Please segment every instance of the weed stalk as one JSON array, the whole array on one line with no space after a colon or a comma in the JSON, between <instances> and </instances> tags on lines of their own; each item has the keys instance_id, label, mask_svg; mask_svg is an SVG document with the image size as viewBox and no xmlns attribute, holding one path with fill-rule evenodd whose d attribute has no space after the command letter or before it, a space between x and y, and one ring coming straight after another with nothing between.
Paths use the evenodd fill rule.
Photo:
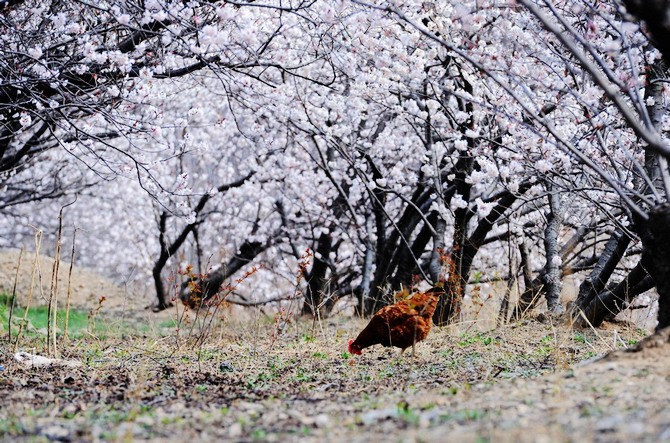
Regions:
<instances>
[{"instance_id":1,"label":"weed stalk","mask_svg":"<svg viewBox=\"0 0 670 443\"><path fill-rule=\"evenodd\" d=\"M58 357L56 334L57 296L58 286L58 276L60 265L60 259L62 243L63 206L59 213L59 222L56 240L53 265L52 270L50 290L48 304L47 329L47 346L48 354L54 357Z\"/></svg>"},{"instance_id":2,"label":"weed stalk","mask_svg":"<svg viewBox=\"0 0 670 443\"><path fill-rule=\"evenodd\" d=\"M12 290L8 324L8 342L11 343L12 339L12 326L13 314L16 304L16 290L23 252L24 252L24 248L22 247L19 253L18 263Z\"/></svg>"},{"instance_id":3,"label":"weed stalk","mask_svg":"<svg viewBox=\"0 0 670 443\"><path fill-rule=\"evenodd\" d=\"M16 338L14 343L13 352L16 353L18 349L18 345L24 330L28 322L28 315L32 301L35 284L36 274L41 282L40 259L40 254L42 235L42 231L34 227L35 231L35 256L31 276L31 282L29 290L23 318L20 323Z\"/></svg>"},{"instance_id":4,"label":"weed stalk","mask_svg":"<svg viewBox=\"0 0 670 443\"><path fill-rule=\"evenodd\" d=\"M75 226L73 234L72 247L71 253L70 264L68 274L67 292L66 299L65 319L63 340L68 340L68 332L69 318L71 298L71 285L72 275L75 257L75 253L76 237L77 227Z\"/></svg>"}]
</instances>

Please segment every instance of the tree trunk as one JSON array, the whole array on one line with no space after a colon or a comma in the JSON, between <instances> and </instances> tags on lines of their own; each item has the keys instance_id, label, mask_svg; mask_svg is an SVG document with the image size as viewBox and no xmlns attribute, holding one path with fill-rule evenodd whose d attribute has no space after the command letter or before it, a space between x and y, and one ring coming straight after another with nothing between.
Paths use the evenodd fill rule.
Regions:
<instances>
[{"instance_id":1,"label":"tree trunk","mask_svg":"<svg viewBox=\"0 0 670 443\"><path fill-rule=\"evenodd\" d=\"M506 288L501 304L498 315L497 321L497 325L500 326L506 324L508 320L509 302L510 295L513 289L517 282L517 278L510 266Z\"/></svg>"},{"instance_id":2,"label":"tree trunk","mask_svg":"<svg viewBox=\"0 0 670 443\"><path fill-rule=\"evenodd\" d=\"M670 63L670 22L668 19L668 10L669 6L667 1L629 0L624 0L627 11L639 19L645 21L647 31L651 36L652 41L655 47L660 51L667 62Z\"/></svg>"},{"instance_id":3,"label":"tree trunk","mask_svg":"<svg viewBox=\"0 0 670 443\"><path fill-rule=\"evenodd\" d=\"M520 261L520 266L522 273L525 288L523 293L520 294L518 302L512 314L512 318L519 319L523 317L534 305L539 296L541 284L540 278L533 280L529 262L529 252L526 243L522 240L519 245Z\"/></svg>"},{"instance_id":4,"label":"tree trunk","mask_svg":"<svg viewBox=\"0 0 670 443\"><path fill-rule=\"evenodd\" d=\"M432 202L430 195L432 191L426 190L424 186L419 186L412 198L412 204L407 205L400 219L393 225L393 229L387 237L384 232L385 228L384 222L388 216L382 208L372 207L375 220L375 232L377 237L374 260L375 268L368 295L364 298L363 309L366 316L371 315L387 303L382 299L385 289L389 287L393 290L399 289L400 285L407 284L411 281L411 274L405 271L410 268L418 270L417 257L423 250L417 250L421 242L425 246L431 238L420 231L415 238L414 245L410 244L410 239L417 228L425 219L421 215L426 213Z\"/></svg>"},{"instance_id":5,"label":"tree trunk","mask_svg":"<svg viewBox=\"0 0 670 443\"><path fill-rule=\"evenodd\" d=\"M322 233L319 238L313 259L313 263L311 271L307 274L307 287L302 310L302 315L310 315L316 317L318 313L324 314L324 309L326 301L324 296L327 282L326 277L328 269L328 264L327 260L332 248L332 237L330 233Z\"/></svg>"},{"instance_id":6,"label":"tree trunk","mask_svg":"<svg viewBox=\"0 0 670 443\"><path fill-rule=\"evenodd\" d=\"M581 283L577 297L572 309L574 320L579 324L583 323L583 319L579 313L579 310L585 310L592 305L597 297L606 287L607 283L630 243L631 237L621 229L616 229L612 234L598 260L595 267L586 279Z\"/></svg>"},{"instance_id":7,"label":"tree trunk","mask_svg":"<svg viewBox=\"0 0 670 443\"><path fill-rule=\"evenodd\" d=\"M361 281L359 295L358 303L356 307L356 314L359 316L364 316L366 311L365 311L371 291L371 286L375 253L375 249L374 244L371 239L374 231L374 224L372 214L366 214L366 234L365 255Z\"/></svg>"},{"instance_id":8,"label":"tree trunk","mask_svg":"<svg viewBox=\"0 0 670 443\"><path fill-rule=\"evenodd\" d=\"M154 281L158 303L153 309L154 312L158 312L171 306L171 302L167 300L167 295L161 274L170 257L174 256L183 245L190 234L195 236L198 253L198 260L200 260L200 247L197 232L197 225L202 222L187 224L171 244L167 244L166 231L166 224L168 216L168 212L162 211L159 221L159 238L160 252L152 270L152 274ZM253 172L248 174L244 177L232 183L222 185L217 188L218 192L225 192L232 188L238 187L244 184L255 173ZM200 198L194 209L196 216L199 216L212 196L207 194ZM180 292L180 299L183 291L183 286Z\"/></svg>"},{"instance_id":9,"label":"tree trunk","mask_svg":"<svg viewBox=\"0 0 670 443\"><path fill-rule=\"evenodd\" d=\"M653 281L644 269L640 263L626 276L624 280L601 292L582 310L584 318L577 312L572 313L575 320L575 324L584 327L590 324L595 327L599 327L607 318L612 318L625 309L633 298L654 287Z\"/></svg>"},{"instance_id":10,"label":"tree trunk","mask_svg":"<svg viewBox=\"0 0 670 443\"><path fill-rule=\"evenodd\" d=\"M160 252L152 270L152 274L154 281L158 303L153 308L153 312L158 312L171 306L171 302L167 298L167 292L162 277L162 271L170 258L176 253L186 240L188 236L195 228L195 224L191 224L187 225L173 242L168 245L166 237L166 224L168 216L168 212L162 211L159 221L159 236Z\"/></svg>"},{"instance_id":11,"label":"tree trunk","mask_svg":"<svg viewBox=\"0 0 670 443\"><path fill-rule=\"evenodd\" d=\"M469 277L474 259L495 224L514 203L517 199L532 186L527 182L521 185L517 194L506 192L498 196L496 205L487 216L481 219L470 236L460 235L454 235L453 251L447 279L445 283L445 293L440 299L433 318L434 324L443 325L450 323L460 312L463 296ZM464 224L456 227L455 234L460 232L460 229L466 229L468 221L464 219Z\"/></svg>"},{"instance_id":12,"label":"tree trunk","mask_svg":"<svg viewBox=\"0 0 670 443\"><path fill-rule=\"evenodd\" d=\"M642 257L642 265L654 281L659 295L659 306L657 331L670 325L670 203L663 203L653 208L649 213L649 218L644 221L638 221L638 227L643 246Z\"/></svg>"},{"instance_id":13,"label":"tree trunk","mask_svg":"<svg viewBox=\"0 0 670 443\"><path fill-rule=\"evenodd\" d=\"M561 262L559 254L558 241L558 236L562 220L560 196L552 188L548 183L547 188L549 193L548 197L549 201L549 211L547 215L547 222L544 239L546 261L544 273L545 293L548 310L552 313L559 314L563 312L563 307L561 303L560 296L562 284L561 279Z\"/></svg>"},{"instance_id":14,"label":"tree trunk","mask_svg":"<svg viewBox=\"0 0 670 443\"><path fill-rule=\"evenodd\" d=\"M223 266L219 269L205 276L194 278L182 284L179 296L182 302L192 307L196 307L203 302L213 297L220 291L223 284L226 280L236 272L249 263L258 255L267 248L268 243L253 242L245 241L236 254Z\"/></svg>"}]
</instances>

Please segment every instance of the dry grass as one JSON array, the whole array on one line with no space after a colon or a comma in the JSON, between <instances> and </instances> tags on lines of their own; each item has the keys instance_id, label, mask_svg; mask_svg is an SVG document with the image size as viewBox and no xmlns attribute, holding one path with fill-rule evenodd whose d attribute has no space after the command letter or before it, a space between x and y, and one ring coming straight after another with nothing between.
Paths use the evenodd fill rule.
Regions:
<instances>
[{"instance_id":1,"label":"dry grass","mask_svg":"<svg viewBox=\"0 0 670 443\"><path fill-rule=\"evenodd\" d=\"M550 440L608 440L610 436L630 437L630 417L645 424L639 435L650 440L659 437L670 421L652 415L667 402L654 396L669 383L661 374L648 368L650 361L633 360L628 364L619 362L614 369L597 362L578 368L579 362L641 339L645 332L620 326L609 330L575 331L566 327L528 320L489 331L478 331L465 325L434 329L429 338L418 346L418 358L398 357L398 351L379 347L364 351L361 357L353 358L345 352L347 341L365 324L361 320L339 318L316 322L305 320L287 323L279 336L273 319L258 315L244 322L226 321L210 330L203 345L190 347L199 331L176 337L176 328L166 328L166 321L158 319L149 327L142 321L114 322L107 338L91 337L72 341L63 357L79 359L86 365L81 368L26 369L12 362L6 347L0 352L0 360L6 367L0 374L0 435L7 439L109 441L211 441L215 439L246 441L365 441L391 435L395 441L443 441L447 432L453 440L537 441L542 435ZM648 388L648 399L639 397Z\"/></svg>"},{"instance_id":2,"label":"dry grass","mask_svg":"<svg viewBox=\"0 0 670 443\"><path fill-rule=\"evenodd\" d=\"M670 392L670 346L662 346L648 353L626 354L600 361L590 360L639 341L648 332L625 323L609 324L598 330L574 330L567 325L527 319L495 327L499 302L495 294L478 293L467 300L460 324L435 329L417 348L418 358L400 357L398 350L375 347L354 358L345 351L348 340L356 336L366 321L341 315L320 321L296 320L286 314L268 317L259 310L219 310L212 324L175 309L156 314L141 308L146 302L117 293L100 306L100 279L74 268L72 306L83 308L97 327L67 341L59 336L60 357L82 361L83 367L26 368L14 361L5 331L0 335L0 398L0 440L5 441L339 441L587 441L670 441L670 424L664 392ZM45 335L30 330L18 343L21 350L46 354ZM16 276L16 261L3 266L0 253L0 271Z\"/></svg>"}]
</instances>

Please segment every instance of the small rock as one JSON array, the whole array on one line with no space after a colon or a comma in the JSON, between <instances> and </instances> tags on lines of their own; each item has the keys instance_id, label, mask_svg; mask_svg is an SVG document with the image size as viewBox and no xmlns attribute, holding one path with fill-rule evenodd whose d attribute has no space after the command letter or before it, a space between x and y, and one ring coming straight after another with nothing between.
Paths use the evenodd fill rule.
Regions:
<instances>
[{"instance_id":1,"label":"small rock","mask_svg":"<svg viewBox=\"0 0 670 443\"><path fill-rule=\"evenodd\" d=\"M520 415L524 415L529 413L530 409L526 404L521 403L516 406L518 414Z\"/></svg>"},{"instance_id":2,"label":"small rock","mask_svg":"<svg viewBox=\"0 0 670 443\"><path fill-rule=\"evenodd\" d=\"M629 433L635 435L643 435L646 429L646 425L642 422L637 421L635 422L629 423L627 426Z\"/></svg>"},{"instance_id":3,"label":"small rock","mask_svg":"<svg viewBox=\"0 0 670 443\"><path fill-rule=\"evenodd\" d=\"M187 410L186 405L182 402L175 402L168 407L168 412L171 414L178 414L182 412L183 411Z\"/></svg>"},{"instance_id":4,"label":"small rock","mask_svg":"<svg viewBox=\"0 0 670 443\"><path fill-rule=\"evenodd\" d=\"M267 413L263 414L262 419L262 423L267 426L273 425L277 423L279 420L279 414L275 411L270 411Z\"/></svg>"},{"instance_id":5,"label":"small rock","mask_svg":"<svg viewBox=\"0 0 670 443\"><path fill-rule=\"evenodd\" d=\"M29 354L29 353L21 351L14 354L14 359L27 367L45 367L54 366L77 367L83 366L81 362L73 360L54 359L38 355Z\"/></svg>"},{"instance_id":6,"label":"small rock","mask_svg":"<svg viewBox=\"0 0 670 443\"><path fill-rule=\"evenodd\" d=\"M243 430L242 425L238 422L236 422L231 425L228 431L228 434L230 438L237 438L241 436L243 432Z\"/></svg>"},{"instance_id":7,"label":"small rock","mask_svg":"<svg viewBox=\"0 0 670 443\"><path fill-rule=\"evenodd\" d=\"M326 414L320 414L315 417L314 418L314 425L319 428L327 427L330 423L330 419L328 415Z\"/></svg>"},{"instance_id":8,"label":"small rock","mask_svg":"<svg viewBox=\"0 0 670 443\"><path fill-rule=\"evenodd\" d=\"M156 422L155 418L148 414L138 416L135 420L135 422L140 425L142 425L147 428L150 428L156 424Z\"/></svg>"},{"instance_id":9,"label":"small rock","mask_svg":"<svg viewBox=\"0 0 670 443\"><path fill-rule=\"evenodd\" d=\"M614 415L601 419L596 423L595 428L598 432L610 432L614 431L621 426L625 424L625 420L619 415Z\"/></svg>"},{"instance_id":10,"label":"small rock","mask_svg":"<svg viewBox=\"0 0 670 443\"><path fill-rule=\"evenodd\" d=\"M380 421L395 417L398 412L396 407L379 410L373 410L360 415L360 419L363 424L367 426L374 424Z\"/></svg>"},{"instance_id":11,"label":"small rock","mask_svg":"<svg viewBox=\"0 0 670 443\"><path fill-rule=\"evenodd\" d=\"M657 441L670 441L670 426L663 431L657 439Z\"/></svg>"},{"instance_id":12,"label":"small rock","mask_svg":"<svg viewBox=\"0 0 670 443\"><path fill-rule=\"evenodd\" d=\"M61 412L62 415L73 416L77 413L79 409L77 405L72 403L67 405L66 405Z\"/></svg>"},{"instance_id":13,"label":"small rock","mask_svg":"<svg viewBox=\"0 0 670 443\"><path fill-rule=\"evenodd\" d=\"M219 368L221 372L233 372L234 370L234 368L231 363L227 361L223 361L222 363L221 361Z\"/></svg>"},{"instance_id":14,"label":"small rock","mask_svg":"<svg viewBox=\"0 0 670 443\"><path fill-rule=\"evenodd\" d=\"M263 412L265 408L263 404L244 401L238 401L235 406L241 410L241 411L258 413Z\"/></svg>"},{"instance_id":15,"label":"small rock","mask_svg":"<svg viewBox=\"0 0 670 443\"><path fill-rule=\"evenodd\" d=\"M45 427L40 430L40 434L52 441L70 441L70 431L63 426L59 425L50 425Z\"/></svg>"},{"instance_id":16,"label":"small rock","mask_svg":"<svg viewBox=\"0 0 670 443\"><path fill-rule=\"evenodd\" d=\"M304 425L308 426L312 424L312 422L309 417L308 417L300 412L295 410L288 410L287 412L290 418L291 418L299 422L303 425Z\"/></svg>"}]
</instances>

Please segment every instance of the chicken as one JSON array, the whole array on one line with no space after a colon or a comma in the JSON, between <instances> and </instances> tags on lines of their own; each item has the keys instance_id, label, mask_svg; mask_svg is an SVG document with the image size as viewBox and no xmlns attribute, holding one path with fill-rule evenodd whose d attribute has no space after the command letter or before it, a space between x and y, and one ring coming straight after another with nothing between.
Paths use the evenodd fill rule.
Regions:
<instances>
[{"instance_id":1,"label":"chicken","mask_svg":"<svg viewBox=\"0 0 670 443\"><path fill-rule=\"evenodd\" d=\"M349 341L348 350L351 354L361 355L363 349L378 344L388 347L393 346L401 348L401 356L408 347L412 346L412 356L415 357L415 347L416 343L426 338L432 325L432 317L437 305L439 296L445 292L441 286L436 286L425 292L417 293L410 298L385 307L376 312L368 324L360 333L356 339Z\"/></svg>"}]
</instances>

